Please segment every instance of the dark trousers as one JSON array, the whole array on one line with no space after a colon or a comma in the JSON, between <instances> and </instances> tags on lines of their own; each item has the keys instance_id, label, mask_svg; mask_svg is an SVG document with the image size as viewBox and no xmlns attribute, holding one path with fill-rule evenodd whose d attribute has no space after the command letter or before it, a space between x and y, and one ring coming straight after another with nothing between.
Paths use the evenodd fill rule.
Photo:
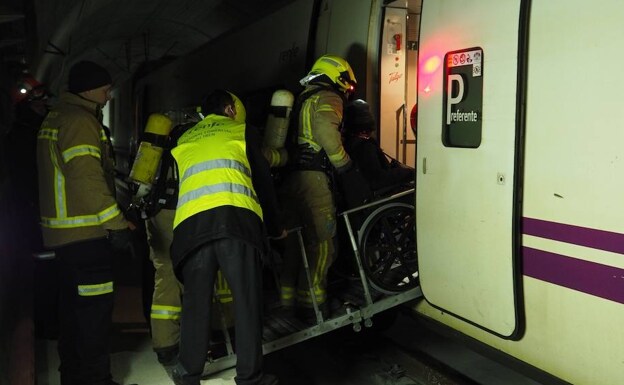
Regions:
<instances>
[{"instance_id":1,"label":"dark trousers","mask_svg":"<svg viewBox=\"0 0 624 385\"><path fill-rule=\"evenodd\" d=\"M235 381L239 385L253 385L258 384L262 376L262 313L261 259L257 250L245 242L233 239L226 238L209 242L187 257L182 268L184 282L179 361L182 367L183 384L198 385L207 357L214 286L217 272L220 268L232 291L235 314L235 347L237 356L236 375Z\"/></svg>"},{"instance_id":2,"label":"dark trousers","mask_svg":"<svg viewBox=\"0 0 624 385\"><path fill-rule=\"evenodd\" d=\"M109 346L113 306L112 277L112 249L106 239L97 239L64 246L55 250L59 269L59 312L60 334L58 345L60 360L61 385L109 385L111 381L110 367Z\"/></svg>"}]
</instances>

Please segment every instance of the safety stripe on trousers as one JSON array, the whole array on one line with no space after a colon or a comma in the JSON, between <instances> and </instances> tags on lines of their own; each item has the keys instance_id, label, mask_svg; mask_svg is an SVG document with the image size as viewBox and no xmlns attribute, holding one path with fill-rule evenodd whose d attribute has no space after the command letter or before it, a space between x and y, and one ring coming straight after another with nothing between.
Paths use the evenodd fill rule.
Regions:
<instances>
[{"instance_id":1,"label":"safety stripe on trousers","mask_svg":"<svg viewBox=\"0 0 624 385\"><path fill-rule=\"evenodd\" d=\"M111 293L113 292L113 282L104 282L106 283L87 285L78 285L78 296L96 296Z\"/></svg>"},{"instance_id":2,"label":"safety stripe on trousers","mask_svg":"<svg viewBox=\"0 0 624 385\"><path fill-rule=\"evenodd\" d=\"M326 292L321 285L324 276L324 272L327 265L329 241L325 240L318 244L318 248L316 268L315 269L312 276L312 287L318 303L322 303L325 302L326 296ZM312 302L309 290L298 290L297 293L298 301L311 304Z\"/></svg>"},{"instance_id":3,"label":"safety stripe on trousers","mask_svg":"<svg viewBox=\"0 0 624 385\"><path fill-rule=\"evenodd\" d=\"M182 308L178 306L173 306L159 305L153 304L151 308L151 313L150 317L153 319L161 319L176 320L180 319Z\"/></svg>"}]
</instances>

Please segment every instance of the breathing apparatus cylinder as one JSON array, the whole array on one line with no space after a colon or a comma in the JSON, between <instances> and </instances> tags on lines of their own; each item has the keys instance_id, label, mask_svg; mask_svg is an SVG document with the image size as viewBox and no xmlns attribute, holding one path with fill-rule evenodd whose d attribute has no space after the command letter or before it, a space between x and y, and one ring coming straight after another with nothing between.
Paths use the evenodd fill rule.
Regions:
<instances>
[{"instance_id":1,"label":"breathing apparatus cylinder","mask_svg":"<svg viewBox=\"0 0 624 385\"><path fill-rule=\"evenodd\" d=\"M263 140L263 151L271 166L281 166L285 164L287 159L287 153L284 147L288 131L291 113L294 101L294 95L288 90L281 89L274 92L271 99L270 106L265 128L265 132Z\"/></svg>"},{"instance_id":2,"label":"breathing apparatus cylinder","mask_svg":"<svg viewBox=\"0 0 624 385\"><path fill-rule=\"evenodd\" d=\"M129 179L138 186L135 196L140 198L148 194L154 181L167 139L172 129L173 123L171 119L164 114L154 113L149 116L143 136L129 176Z\"/></svg>"}]
</instances>

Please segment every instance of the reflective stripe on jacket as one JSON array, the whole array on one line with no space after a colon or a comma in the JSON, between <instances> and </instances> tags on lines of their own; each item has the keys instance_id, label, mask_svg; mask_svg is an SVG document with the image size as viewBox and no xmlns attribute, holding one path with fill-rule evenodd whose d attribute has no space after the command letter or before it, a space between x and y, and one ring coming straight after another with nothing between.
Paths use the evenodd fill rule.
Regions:
<instances>
[{"instance_id":1,"label":"reflective stripe on jacket","mask_svg":"<svg viewBox=\"0 0 624 385\"><path fill-rule=\"evenodd\" d=\"M211 114L181 136L176 147L171 151L177 163L180 177L180 184L177 208L174 223L174 228L186 219L198 213L222 206L228 205L251 210L262 220L262 210L252 183L251 170L246 151L245 132L246 126L227 117Z\"/></svg>"},{"instance_id":2,"label":"reflective stripe on jacket","mask_svg":"<svg viewBox=\"0 0 624 385\"><path fill-rule=\"evenodd\" d=\"M38 133L37 156L39 179L39 192L42 232L45 246L54 247L79 241L105 237L109 229L124 229L127 224L114 198L114 163L109 154L109 143L103 128L98 119L101 110L97 104L70 93L63 93L59 104L48 113Z\"/></svg>"}]
</instances>

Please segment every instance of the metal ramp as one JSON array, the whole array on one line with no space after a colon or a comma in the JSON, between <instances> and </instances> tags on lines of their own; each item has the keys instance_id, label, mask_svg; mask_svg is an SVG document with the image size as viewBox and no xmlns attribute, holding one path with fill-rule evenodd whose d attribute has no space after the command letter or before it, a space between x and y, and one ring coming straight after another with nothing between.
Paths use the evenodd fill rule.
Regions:
<instances>
[{"instance_id":1,"label":"metal ramp","mask_svg":"<svg viewBox=\"0 0 624 385\"><path fill-rule=\"evenodd\" d=\"M373 327L374 315L423 296L418 281L415 241L414 207L408 203L400 203L415 191L411 189L346 211L338 215L344 218L359 275L348 281L347 286L333 294L343 305L332 310L330 318L324 319L313 294L313 289L309 287L317 321L313 324L306 323L294 317L282 314L273 307L265 312L263 332L263 354L267 354L346 326L351 326L356 333L364 327ZM227 354L215 359L209 358L204 368L203 377L236 366L236 356L233 350L230 336L224 322L223 330ZM309 283L311 282L301 229L296 228L289 231L289 235L295 234L298 238L301 254ZM354 232L351 217L354 213L367 213L360 227Z\"/></svg>"}]
</instances>

